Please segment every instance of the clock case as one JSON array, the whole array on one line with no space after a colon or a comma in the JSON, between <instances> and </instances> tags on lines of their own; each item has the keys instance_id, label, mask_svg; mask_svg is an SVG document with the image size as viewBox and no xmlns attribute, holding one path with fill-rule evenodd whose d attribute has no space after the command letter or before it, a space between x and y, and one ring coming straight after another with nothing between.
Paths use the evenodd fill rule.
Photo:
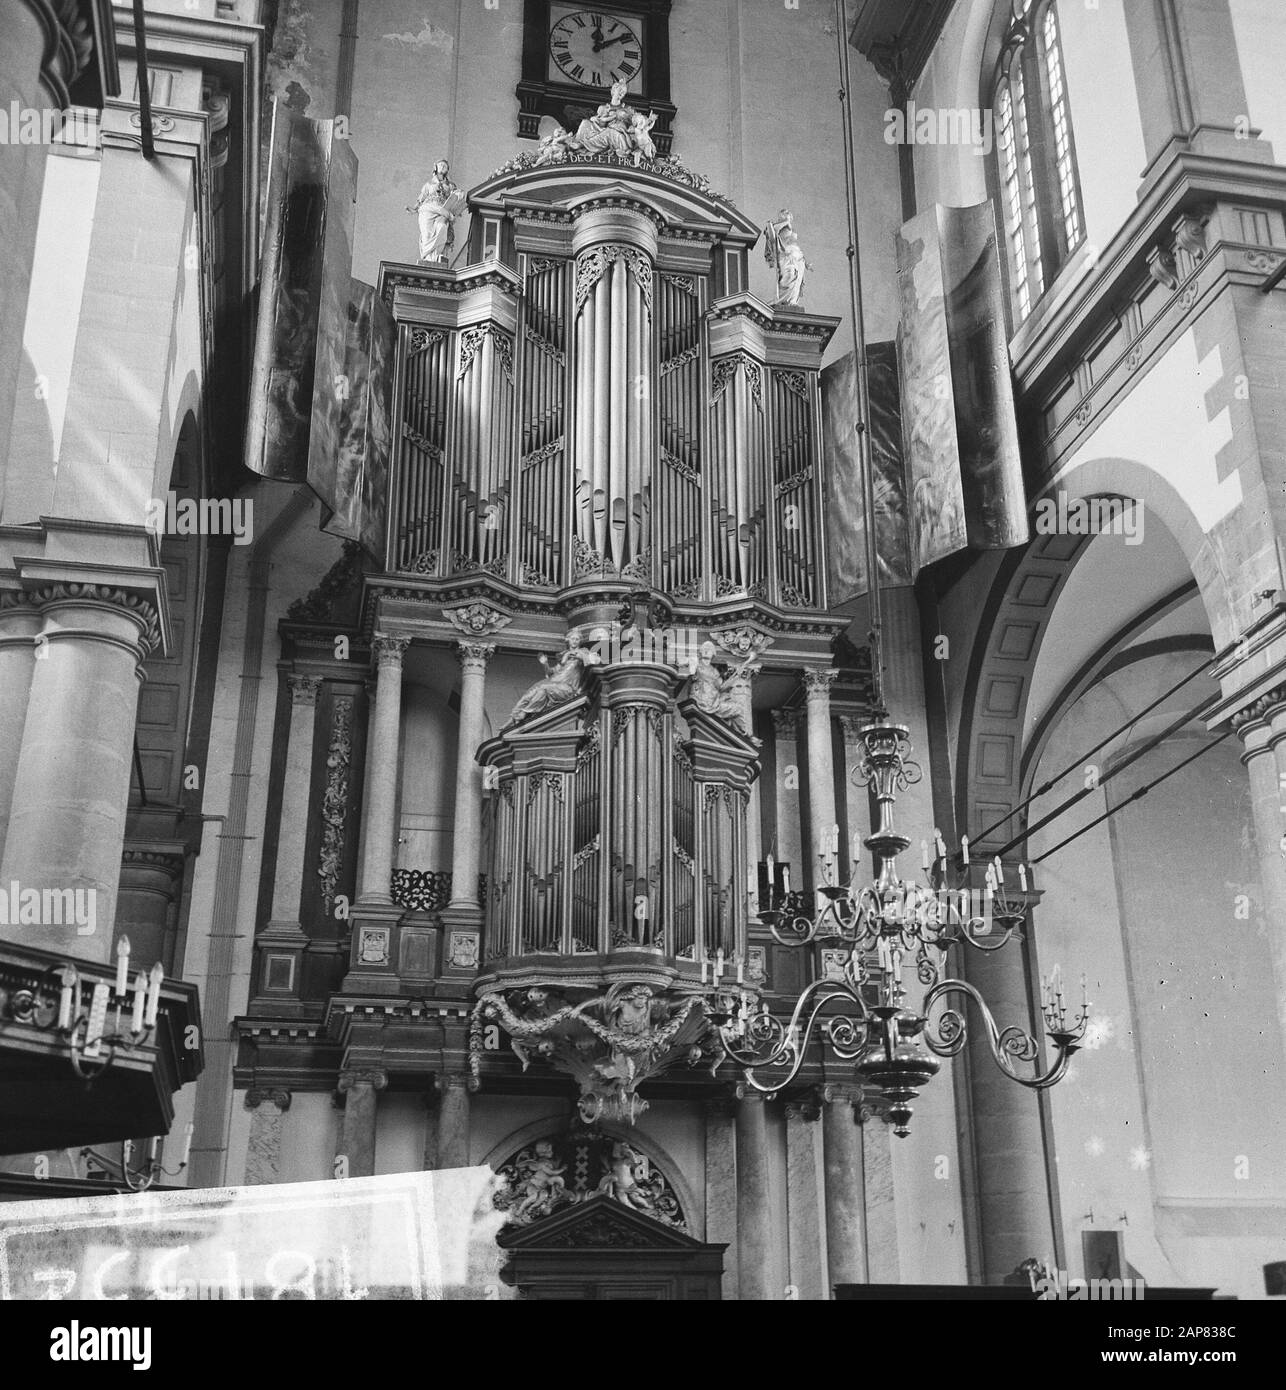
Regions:
<instances>
[{"instance_id":1,"label":"clock case","mask_svg":"<svg viewBox=\"0 0 1286 1390\"><path fill-rule=\"evenodd\" d=\"M581 120L593 114L594 110L611 99L609 89L551 80L548 75L551 0L525 0L522 76L516 89L519 105L518 136L525 139L538 139L541 116L550 115L573 134ZM657 113L657 122L650 133L660 155L669 155L676 109L670 99L669 18L672 0L637 0L631 4L585 4L584 9L628 19L642 17L646 23L643 41L643 91L626 97L627 102L639 109Z\"/></svg>"}]
</instances>

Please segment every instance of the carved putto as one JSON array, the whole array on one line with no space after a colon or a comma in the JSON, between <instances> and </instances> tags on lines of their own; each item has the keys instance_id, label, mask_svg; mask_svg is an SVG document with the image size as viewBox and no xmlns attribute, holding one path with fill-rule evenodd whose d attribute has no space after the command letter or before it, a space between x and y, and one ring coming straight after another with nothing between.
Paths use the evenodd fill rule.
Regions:
<instances>
[{"instance_id":1,"label":"carved putto","mask_svg":"<svg viewBox=\"0 0 1286 1390\"><path fill-rule=\"evenodd\" d=\"M603 1195L678 1231L687 1227L679 1201L662 1172L634 1144L591 1130L576 1130L566 1136L557 1136L527 1145L497 1170L503 1182L494 1200L497 1208L507 1213L509 1225L528 1225L560 1211Z\"/></svg>"},{"instance_id":2,"label":"carved putto","mask_svg":"<svg viewBox=\"0 0 1286 1390\"><path fill-rule=\"evenodd\" d=\"M805 260L793 222L793 213L784 208L764 227L765 249L765 261L774 268L778 290L773 306L795 306L799 304L804 284L805 271L813 268Z\"/></svg>"},{"instance_id":3,"label":"carved putto","mask_svg":"<svg viewBox=\"0 0 1286 1390\"><path fill-rule=\"evenodd\" d=\"M454 221L465 204L466 196L449 177L449 166L447 160L439 160L434 166L432 174L423 186L415 203L408 206L407 211L416 211L419 223L419 259L421 263L446 263L454 244Z\"/></svg>"},{"instance_id":4,"label":"carved putto","mask_svg":"<svg viewBox=\"0 0 1286 1390\"><path fill-rule=\"evenodd\" d=\"M544 654L538 658L547 673L546 677L531 687L516 703L505 728L509 728L528 718L578 698L585 690L588 667L602 664L603 658L591 648L582 645L580 630L573 629L566 636L566 650L555 658Z\"/></svg>"}]
</instances>

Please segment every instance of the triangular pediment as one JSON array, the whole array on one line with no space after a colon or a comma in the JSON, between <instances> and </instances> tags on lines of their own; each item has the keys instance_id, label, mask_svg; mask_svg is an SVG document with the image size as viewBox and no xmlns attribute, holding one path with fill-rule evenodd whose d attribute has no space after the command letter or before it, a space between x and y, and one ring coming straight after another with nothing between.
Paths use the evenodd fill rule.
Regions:
<instances>
[{"instance_id":1,"label":"triangular pediment","mask_svg":"<svg viewBox=\"0 0 1286 1390\"><path fill-rule=\"evenodd\" d=\"M588 1200L524 1227L503 1231L497 1239L502 1247L514 1251L552 1250L617 1250L640 1249L685 1252L706 1249L702 1243L631 1208L605 1194L596 1194Z\"/></svg>"}]
</instances>

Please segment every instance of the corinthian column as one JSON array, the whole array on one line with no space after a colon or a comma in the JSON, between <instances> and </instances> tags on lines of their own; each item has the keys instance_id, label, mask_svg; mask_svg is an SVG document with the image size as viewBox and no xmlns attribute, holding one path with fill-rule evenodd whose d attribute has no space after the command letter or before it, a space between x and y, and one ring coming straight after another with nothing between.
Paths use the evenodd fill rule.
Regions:
<instances>
[{"instance_id":1,"label":"corinthian column","mask_svg":"<svg viewBox=\"0 0 1286 1390\"><path fill-rule=\"evenodd\" d=\"M452 847L452 883L451 912L479 912L478 881L480 861L481 817L483 785L482 770L475 758L483 737L485 722L485 677L488 661L496 650L493 644L462 639L455 647L462 672L456 767L455 813Z\"/></svg>"},{"instance_id":2,"label":"corinthian column","mask_svg":"<svg viewBox=\"0 0 1286 1390\"><path fill-rule=\"evenodd\" d=\"M836 669L807 670L802 674L806 697L807 750L809 781L810 860L807 877L819 885L823 880L820 855L826 855L834 875L834 881L838 881L844 853L835 854L831 837L837 820L836 811L830 707L830 690L839 673Z\"/></svg>"},{"instance_id":3,"label":"corinthian column","mask_svg":"<svg viewBox=\"0 0 1286 1390\"><path fill-rule=\"evenodd\" d=\"M376 635L373 645L377 669L377 698L373 713L371 736L367 752L370 773L367 786L368 798L365 808L358 898L361 903L391 904L391 886L396 824L396 796L400 757L400 731L402 660L409 643L409 638Z\"/></svg>"},{"instance_id":4,"label":"corinthian column","mask_svg":"<svg viewBox=\"0 0 1286 1390\"><path fill-rule=\"evenodd\" d=\"M766 1112L764 1094L747 1087L739 1087L735 1124L736 1144L736 1190L739 1297L743 1300L767 1300L781 1295L772 1286L771 1222Z\"/></svg>"},{"instance_id":5,"label":"corinthian column","mask_svg":"<svg viewBox=\"0 0 1286 1390\"><path fill-rule=\"evenodd\" d=\"M346 1159L346 1177L374 1176L375 1164L378 1092L387 1086L387 1074L381 1070L354 1070L341 1073L338 1089L345 1096L344 1113L336 1159Z\"/></svg>"}]
</instances>

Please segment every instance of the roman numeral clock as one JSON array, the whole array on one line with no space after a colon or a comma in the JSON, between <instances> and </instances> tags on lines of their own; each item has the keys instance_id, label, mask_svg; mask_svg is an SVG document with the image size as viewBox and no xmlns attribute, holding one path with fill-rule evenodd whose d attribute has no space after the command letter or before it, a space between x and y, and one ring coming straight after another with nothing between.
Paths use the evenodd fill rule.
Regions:
<instances>
[{"instance_id":1,"label":"roman numeral clock","mask_svg":"<svg viewBox=\"0 0 1286 1390\"><path fill-rule=\"evenodd\" d=\"M538 139L541 116L549 115L571 132L600 105L609 100L609 88L618 81L626 84L628 104L644 112L656 112L657 119L651 134L659 154L669 154L675 108L670 100L669 27L671 0L636 0L632 3L585 5L563 0L526 0L521 81L517 85L520 138Z\"/></svg>"}]
</instances>

